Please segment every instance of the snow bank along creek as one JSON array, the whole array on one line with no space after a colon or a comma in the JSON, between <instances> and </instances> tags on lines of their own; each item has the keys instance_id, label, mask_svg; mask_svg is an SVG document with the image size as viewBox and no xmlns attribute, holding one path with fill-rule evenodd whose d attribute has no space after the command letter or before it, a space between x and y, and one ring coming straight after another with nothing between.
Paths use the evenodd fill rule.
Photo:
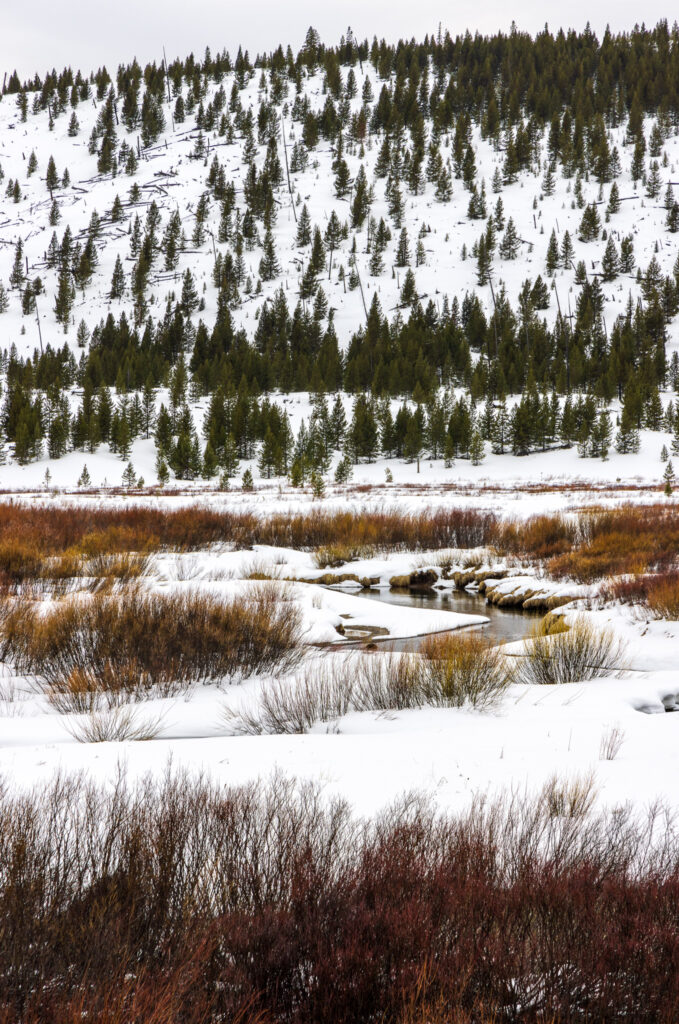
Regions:
<instances>
[{"instance_id":1,"label":"snow bank along creek","mask_svg":"<svg viewBox=\"0 0 679 1024\"><path fill-rule=\"evenodd\" d=\"M499 644L522 640L532 632L536 618L581 596L579 588L571 585L567 588L550 581L539 580L529 575L514 575L506 566L477 568L441 572L439 568L424 568L392 576L349 573L326 574L314 580L325 588L350 592L358 596L407 613L399 635L394 635L390 629L369 624L370 613L362 613L358 622L355 615L342 615L344 621L339 631L352 644L374 641L380 649L397 650L416 650L426 633L445 631L446 612L460 617L456 623L451 619L449 629L481 629L488 639ZM413 620L408 630L408 610L423 610L428 613L443 612L444 616L432 630L421 630Z\"/></svg>"}]
</instances>

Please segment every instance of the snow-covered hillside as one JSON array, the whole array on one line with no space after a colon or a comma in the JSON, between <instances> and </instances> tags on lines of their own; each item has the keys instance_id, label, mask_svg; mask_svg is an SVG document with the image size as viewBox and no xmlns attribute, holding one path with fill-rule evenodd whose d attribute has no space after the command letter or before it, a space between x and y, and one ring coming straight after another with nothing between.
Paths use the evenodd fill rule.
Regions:
<instances>
[{"instance_id":1,"label":"snow-covered hillside","mask_svg":"<svg viewBox=\"0 0 679 1024\"><path fill-rule=\"evenodd\" d=\"M176 209L189 244L194 229L196 204L205 190L210 165L215 155L236 188L236 204L244 211L243 180L248 168L238 133L230 145L215 130L203 132L206 156L196 159L196 107L183 124L173 125L174 99L164 104L165 128L156 144L142 151L137 173L97 174L97 155L88 153L88 142L102 105L93 99L77 104L78 136L69 137L70 109L53 121L48 111L30 112L24 124L11 95L0 102L0 162L5 176L0 201L1 278L7 287L16 241L23 240L30 276L40 275L47 293L38 302L43 344L70 344L77 351L75 326L84 318L90 328L110 312L132 311L131 295L114 302L108 297L116 256L120 254L127 272L131 267L129 234L135 213L143 218L151 201L156 201L162 216L160 234ZM501 195L505 216L513 218L521 242L517 260L495 260L495 291L504 283L513 306L524 279L546 275L545 258L552 229L560 244L568 230L575 250L571 267L555 271L556 287L564 312L573 305L574 267L583 258L589 271L600 271L605 244L600 240L586 243L577 240L582 211L574 202L573 181L556 174L554 195L544 196L542 186L547 157L546 138L542 141L540 165L494 194L491 185L495 171L502 173L505 153L481 138L478 126L472 132L478 181L485 183L489 214ZM424 226L425 264L416 268L417 290L423 302L431 298L440 310L443 300L477 290L489 311L493 308L490 287L478 288L472 249L485 224L467 217L470 192L455 178L450 202L436 201L434 184L425 181L421 195L404 194L403 224L408 232L413 265L418 235ZM311 152L306 171L290 173L292 198L285 181L276 189L277 217L273 230L281 271L272 281L262 283L261 295L246 297L233 313L237 323L252 334L261 305L283 286L290 306L294 306L309 250L296 247L296 211L306 202L313 223L324 231L333 209L343 223L349 221L349 199L335 198L332 147L322 142ZM609 131L609 147L618 147L622 168L618 183L622 206L606 226L614 240L632 234L637 267L645 268L655 255L664 274L671 274L677 255L675 236L667 233L664 199L667 184L678 179L679 134L665 142L660 197L649 200L641 183L634 190L631 175L632 152L623 125ZM391 316L398 306L405 271L395 266L399 231L392 226L381 275L370 275L366 220L361 230L351 230L334 255L332 272L320 281L334 314L341 347L366 319L360 288L351 292L339 279L342 269L348 279L350 250L356 238L356 260L367 306L377 291L383 311ZM68 168L71 184L53 191L62 216L56 228L59 239L68 223L75 237L85 237L94 211L102 218L102 231L97 244L100 262L85 296L77 294L67 335L55 321L53 310L58 275L44 263L53 229L48 223L52 201L44 179L50 155L60 176ZM163 309L168 294L181 288L181 272L190 267L205 298L204 320L210 325L215 319L217 290L211 280L215 252L228 248L218 243L219 204L210 202L205 243L180 255L178 269L170 275L157 266L150 285L156 314ZM354 181L362 164L375 193L370 215L390 221L384 179L374 177L380 142L368 136L363 146L346 140L343 151ZM14 292L1 324L3 348L15 344L20 354L29 354L40 344L34 317L21 317L20 295ZM608 326L640 292L633 273L603 284L606 302L604 318ZM278 152L284 165L283 131L289 155L301 132L290 116L294 86L276 110L280 120ZM267 73L256 73L238 95L241 104L256 116L267 95ZM303 81L303 97L318 111L325 102L322 73ZM379 88L372 66L353 68L358 88L350 108L359 112L364 83L371 78L373 92ZM583 182L584 202L599 202L603 220L611 185L604 186L602 200L595 180ZM244 252L248 275L256 285L262 248ZM128 132L121 120L116 127L118 140L137 150L139 130ZM220 88L229 96L235 79L232 73L218 87L213 83L202 102L206 107ZM110 223L110 212L117 195L122 201L125 216L119 224ZM22 197L17 204L4 193L9 180L19 180ZM441 144L443 159L451 160L451 137L444 135ZM558 309L554 293L544 316L553 322ZM132 204L128 194L135 183L141 187L141 201ZM258 145L255 160L260 168L266 156L266 145ZM30 153L36 154L38 169L28 177ZM670 330L673 345L679 341L676 326Z\"/></svg>"},{"instance_id":2,"label":"snow-covered hillside","mask_svg":"<svg viewBox=\"0 0 679 1024\"><path fill-rule=\"evenodd\" d=\"M658 188L651 199L645 180L633 181L634 147L630 144L626 117L606 130L608 151L620 165L611 182L601 186L592 175L564 177L560 163L550 171L549 128L538 134L529 169L506 175L507 134L484 138L479 123L470 125L469 140L476 171L474 188L465 187L452 131L435 133L431 119L424 120L426 153L419 186L410 188L405 168L393 194L393 161L410 159L408 132L396 132L390 173L383 175L384 132L371 131L370 117L384 88L395 86L394 73L382 82L371 62L340 66L341 135L304 148L305 110L320 114L331 98L324 72L302 73L297 85L267 68L202 79L204 94L197 97L187 81L162 86L162 130L144 147L139 122L127 129L121 86L66 89L66 103L41 109L38 91L21 95L5 94L0 103L0 279L7 291L7 310L0 315L0 348L26 359L40 350L68 345L78 362L87 352L91 332L111 313L117 320L122 313L142 332L148 317L160 322L181 298L185 272L191 273L197 294L187 311L193 336L201 321L210 332L217 318L220 292L215 282L215 262L226 257L237 266L238 286L228 302L232 321L252 342L264 305L282 292L291 315L299 301L315 314L322 330L333 327L342 353L365 323L375 295L385 318L407 320L411 303L403 302L403 287L413 285L422 307L445 316L454 301L477 293L489 320L500 296L520 310L522 285L543 280L543 298L535 312L553 331L559 314L572 326L583 272L602 287L601 327L608 340L617 317L634 307L644 292L643 275L652 260L660 277L671 281L676 270L677 236L667 228L671 186L679 173L679 133L664 125L657 164ZM610 444L611 466L578 459L572 446L520 462L502 457L479 469L464 462L464 477L502 476L534 479L546 476L641 479L659 484L663 471L659 453L671 443L672 414L667 422L642 435L640 453L619 458ZM85 459L78 445L62 459L15 460L0 468L0 482L6 486L33 486L43 479L47 461L53 481L74 485L86 460L94 483L119 483L123 467L105 444ZM69 227L75 249L91 244L95 254L84 281L75 281L66 317L59 310L60 266L58 250ZM258 220L243 244L253 169L259 174L273 154L280 164L280 180L273 190L274 209ZM303 294L313 246L298 244L298 225L304 209L324 238L335 213L341 229L326 251L311 294ZM139 231L145 231L155 203L154 252L141 306L135 307L134 280L138 269ZM101 174L102 118L109 95L114 96L115 170ZM620 248L632 242L634 270L601 276L606 242ZM480 283L476 252L492 217L497 246L488 282ZM153 440L137 438L130 454L147 484L156 482ZM351 206L364 171L371 194L367 215L354 226ZM312 412L305 395L284 400L294 433ZM602 225L595 241L580 240L583 211L595 205ZM678 326L669 316L664 345L668 366L679 347ZM450 480L450 467L434 456L425 468L428 482ZM273 274L263 272L269 220L277 265ZM224 205L213 184L233 190L228 229L223 229ZM181 232L176 255L167 256L167 233L172 224ZM207 400L190 403L199 437ZM384 223L386 249L376 261L374 239ZM485 200L485 216L470 216L470 199ZM547 266L547 249L554 237L559 267ZM377 468L353 479L384 478L385 462ZM654 117L643 122L645 138L659 131ZM621 407L616 399L610 406L613 436ZM346 160L346 189L337 183L340 159ZM82 391L73 387L68 403L75 414ZM118 259L124 276L116 288L111 284ZM506 244L509 221L516 228L517 244ZM612 189L618 189L618 210L610 212ZM411 477L411 465L398 468L402 479ZM647 153L643 178L654 172ZM238 126L251 121L251 140ZM432 143L441 155L433 171ZM257 463L241 454L241 469ZM665 411L674 394L667 391L662 398ZM573 243L564 263L564 239ZM472 364L483 358L472 345ZM156 390L156 408L165 393Z\"/></svg>"}]
</instances>

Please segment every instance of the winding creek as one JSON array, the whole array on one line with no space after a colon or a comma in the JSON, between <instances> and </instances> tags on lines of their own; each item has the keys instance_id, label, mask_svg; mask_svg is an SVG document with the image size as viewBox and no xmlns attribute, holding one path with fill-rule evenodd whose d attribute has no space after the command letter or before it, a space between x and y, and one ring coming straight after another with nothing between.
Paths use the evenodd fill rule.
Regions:
<instances>
[{"instance_id":1,"label":"winding creek","mask_svg":"<svg viewBox=\"0 0 679 1024\"><path fill-rule=\"evenodd\" d=\"M467 628L481 629L488 639L498 644L520 640L526 637L545 612L532 612L510 607L500 607L487 603L483 595L460 590L425 590L418 592L390 589L372 589L359 592L357 596L403 607L424 608L431 610L442 610L465 614L485 615L490 621L484 626ZM416 650L423 637L394 640L376 638L382 648L395 651Z\"/></svg>"}]
</instances>

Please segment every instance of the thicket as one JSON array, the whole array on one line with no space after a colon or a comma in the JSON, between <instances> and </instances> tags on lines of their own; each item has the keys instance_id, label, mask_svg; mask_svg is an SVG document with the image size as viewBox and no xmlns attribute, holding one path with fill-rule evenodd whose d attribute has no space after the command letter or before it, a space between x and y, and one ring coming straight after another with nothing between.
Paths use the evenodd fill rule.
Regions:
<instances>
[{"instance_id":1,"label":"thicket","mask_svg":"<svg viewBox=\"0 0 679 1024\"><path fill-rule=\"evenodd\" d=\"M443 508L430 513L406 514L396 511L320 511L260 517L250 512L218 511L201 505L172 511L141 505L125 508L77 505L29 505L11 501L0 504L0 586L15 593L35 581L83 574L83 565L93 573L99 558L104 575L113 570L122 577L134 578L143 566L123 560L117 568L115 556L130 552L146 554L162 550L197 550L215 544L227 544L242 549L258 544L317 551L323 564L338 564L352 557L373 552L494 548L498 553L527 561L540 561L550 574L586 582L627 574L674 571L679 549L679 524L671 506L661 504L644 506L622 505L617 509L584 511L572 516L542 515L504 521L486 510Z\"/></svg>"},{"instance_id":2,"label":"thicket","mask_svg":"<svg viewBox=\"0 0 679 1024\"><path fill-rule=\"evenodd\" d=\"M238 681L252 673L291 670L301 657L301 612L285 590L266 583L253 585L249 593L226 602L202 593L167 594L149 593L128 585L122 594L80 595L44 608L32 601L7 602L0 619L0 660L10 662L19 673L37 676L49 699L61 712L86 712L128 701L183 693L198 683Z\"/></svg>"},{"instance_id":3,"label":"thicket","mask_svg":"<svg viewBox=\"0 0 679 1024\"><path fill-rule=\"evenodd\" d=\"M317 789L277 779L268 786L230 788L170 774L161 783L146 779L134 787L122 777L106 791L80 778L59 778L38 792L0 794L0 1020L28 1024L87 1018L105 1024L126 1021L197 1024L215 1021L359 1024L379 1019L391 1024L429 1022L578 1022L588 1019L655 1024L673 1019L679 995L675 965L678 954L679 850L676 827L657 812L638 822L625 809L602 817L588 812L585 790L551 783L537 798L478 805L458 816L442 815L412 796L368 822L357 821L344 803L324 801Z\"/></svg>"}]
</instances>

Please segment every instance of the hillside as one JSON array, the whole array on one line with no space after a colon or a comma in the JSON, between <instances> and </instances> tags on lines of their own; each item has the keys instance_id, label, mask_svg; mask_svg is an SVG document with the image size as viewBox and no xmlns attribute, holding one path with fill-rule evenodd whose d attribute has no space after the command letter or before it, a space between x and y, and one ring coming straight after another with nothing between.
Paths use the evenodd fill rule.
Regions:
<instances>
[{"instance_id":1,"label":"hillside","mask_svg":"<svg viewBox=\"0 0 679 1024\"><path fill-rule=\"evenodd\" d=\"M69 71L22 87L12 79L0 105L0 276L5 288L1 321L6 383L2 427L17 463L120 445L104 428L94 439L74 426L85 386L143 394L156 414L179 356L189 364L177 408L188 398L199 434L208 395L336 390L389 398L392 417L405 397L423 409L420 444L384 443L384 417L374 405L378 434L373 450L349 452L354 464L377 457L442 459L446 428L431 442L431 400L438 394L449 435L455 400L470 398L461 435L449 444L448 461L483 457L483 444L470 451L474 431L497 454L581 447L580 454L614 456L623 398L628 406L621 451L634 454L644 427L664 436L648 439L655 462L676 428L672 393L678 381L676 311L679 304L676 236L679 212L672 190L679 153L676 112L666 105L647 111L617 82L607 97L571 110L565 101L551 119L528 109L505 112L505 82L490 83L477 110L446 112L444 100L462 83L463 56L443 59L432 42L392 51L346 41L336 50L324 49L311 30L304 52L256 59L222 54L162 67L121 66L113 82L103 69L89 79ZM522 392L545 404L525 407L527 422L545 418L536 436L515 439L510 414ZM255 462L268 422L248 438L231 427L240 463ZM644 431L641 458L624 461L614 475L635 476L649 465ZM292 439L312 410L303 395L289 412ZM134 455L151 481L156 454L140 441ZM179 478L197 477L206 467L180 467L166 458ZM562 473L602 474L601 468L572 469L572 458L559 463ZM577 406L568 425L560 422L568 395ZM220 450L203 475L214 477L225 458ZM131 422L131 441L148 432ZM54 440L49 427L61 415L63 422ZM344 411L350 420L353 400L345 394ZM586 34L575 43L592 48Z\"/></svg>"}]
</instances>

